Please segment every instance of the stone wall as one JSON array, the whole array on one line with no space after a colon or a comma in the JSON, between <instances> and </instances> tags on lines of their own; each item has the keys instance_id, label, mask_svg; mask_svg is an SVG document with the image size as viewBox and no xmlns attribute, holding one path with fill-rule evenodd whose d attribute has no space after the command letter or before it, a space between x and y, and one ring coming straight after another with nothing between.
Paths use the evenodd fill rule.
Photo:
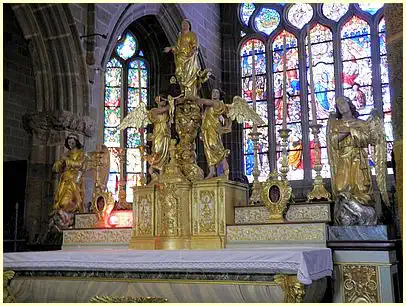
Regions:
<instances>
[{"instance_id":1,"label":"stone wall","mask_svg":"<svg viewBox=\"0 0 406 306\"><path fill-rule=\"evenodd\" d=\"M21 30L15 18L14 12L8 4L4 4L4 43L3 92L4 106L3 110L4 126L4 152L3 161L22 160L28 160L29 152L29 137L23 128L22 117L26 112L35 111L36 102L35 83L32 62L28 47L28 43L24 38Z\"/></svg>"}]
</instances>

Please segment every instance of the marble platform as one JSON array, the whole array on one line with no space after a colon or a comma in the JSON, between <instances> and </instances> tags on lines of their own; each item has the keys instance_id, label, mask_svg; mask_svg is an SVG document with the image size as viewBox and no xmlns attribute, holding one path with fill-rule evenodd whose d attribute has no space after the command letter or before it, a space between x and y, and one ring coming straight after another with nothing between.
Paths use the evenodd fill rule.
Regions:
<instances>
[{"instance_id":1,"label":"marble platform","mask_svg":"<svg viewBox=\"0 0 406 306\"><path fill-rule=\"evenodd\" d=\"M16 271L16 275L10 285L10 293L15 296L18 302L86 302L95 295L131 296L153 296L166 298L171 302L279 302L288 301L291 291L280 277L291 277L304 286L306 292L305 301L312 302L320 301L326 289L326 278L332 274L332 254L328 248L309 249L285 249L271 250L267 249L198 251L188 250L175 251L165 250L160 251L114 250L82 250L16 253L6 253L4 257L4 269Z\"/></svg>"},{"instance_id":2,"label":"marble platform","mask_svg":"<svg viewBox=\"0 0 406 306\"><path fill-rule=\"evenodd\" d=\"M364 240L373 241L383 241L391 239L386 225L378 225L374 226L329 226L328 231L328 241L360 241Z\"/></svg>"}]
</instances>

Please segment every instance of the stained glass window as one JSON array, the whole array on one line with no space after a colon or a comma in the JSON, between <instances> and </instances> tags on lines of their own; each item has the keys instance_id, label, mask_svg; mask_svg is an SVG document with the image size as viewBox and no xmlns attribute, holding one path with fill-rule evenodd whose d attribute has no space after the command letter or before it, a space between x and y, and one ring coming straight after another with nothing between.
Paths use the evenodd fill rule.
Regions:
<instances>
[{"instance_id":1,"label":"stained glass window","mask_svg":"<svg viewBox=\"0 0 406 306\"><path fill-rule=\"evenodd\" d=\"M344 16L347 11L348 11L349 5L350 4L337 3L334 3L330 4L323 4L322 9L324 15L328 18L336 22L340 20L342 16Z\"/></svg>"},{"instance_id":2,"label":"stained glass window","mask_svg":"<svg viewBox=\"0 0 406 306\"><path fill-rule=\"evenodd\" d=\"M108 147L110 154L110 173L108 181L108 190L112 192L115 200L118 200L118 193L124 182L126 186L127 201L132 202L133 193L131 187L140 182L141 172L146 170L146 165L141 166L141 161L139 147L143 141L139 130L132 128L128 128L123 132L118 131L118 126L123 118L137 105L142 102L146 105L148 104L148 65L146 61L143 57L144 53L138 49L138 43L135 37L131 32L127 31L118 39L117 44L110 60L107 64L105 75L104 116L104 144ZM124 149L124 151L120 161L120 150Z\"/></svg>"},{"instance_id":3,"label":"stained glass window","mask_svg":"<svg viewBox=\"0 0 406 306\"><path fill-rule=\"evenodd\" d=\"M288 11L288 21L294 26L300 29L302 29L304 25L308 23L311 19L313 15L313 9L311 5L309 4L294 4Z\"/></svg>"},{"instance_id":4,"label":"stained glass window","mask_svg":"<svg viewBox=\"0 0 406 306\"><path fill-rule=\"evenodd\" d=\"M268 35L270 35L278 26L280 22L280 17L279 13L275 10L274 9L262 8L259 13L255 18L254 20L255 26L259 31L263 32Z\"/></svg>"},{"instance_id":5,"label":"stained glass window","mask_svg":"<svg viewBox=\"0 0 406 306\"><path fill-rule=\"evenodd\" d=\"M335 84L334 61L333 49L332 32L329 28L320 24L315 24L310 31L310 38L312 58L311 64L309 59L308 38L306 34L305 42L306 48L308 96L309 122L312 123L313 114L312 113L312 104L311 93L314 89L314 102L316 106L316 112L317 123L322 125L319 137L321 153L322 158L327 156L325 152L326 150L326 130L327 120L331 112L335 110ZM315 161L316 152L314 148L314 136L309 127L310 155L312 169ZM327 160L322 160L323 167L322 172L322 177L330 177L329 169ZM314 87L310 88L310 63L312 68ZM316 174L313 169L313 178Z\"/></svg>"},{"instance_id":6,"label":"stained glass window","mask_svg":"<svg viewBox=\"0 0 406 306\"><path fill-rule=\"evenodd\" d=\"M384 117L384 121L385 131L387 143L387 160L390 161L392 160L391 155L391 151L393 147L393 137L391 111L391 106L389 86L388 67L386 45L386 29L385 22L384 18L381 18L378 27L379 46L380 62L380 75L382 95L382 100ZM389 169L389 173L393 173L392 169Z\"/></svg>"},{"instance_id":7,"label":"stained glass window","mask_svg":"<svg viewBox=\"0 0 406 306\"><path fill-rule=\"evenodd\" d=\"M252 39L247 41L242 45L240 53L241 63L242 85L242 97L249 102L250 107L253 107L253 101L255 98L256 110L264 120L266 122L268 122L267 96L266 75L266 67L265 46L262 41L256 39ZM254 158L253 153L253 142L250 135L249 135L252 130L252 125L247 121L244 125L244 155L245 153L244 164L249 181L253 180L252 172L253 170L253 162ZM269 173L268 160L268 130L267 125L258 129L262 133L258 146L259 157L262 167L261 169L260 180L265 181ZM255 81L255 88L254 85L254 79Z\"/></svg>"},{"instance_id":8,"label":"stained glass window","mask_svg":"<svg viewBox=\"0 0 406 306\"><path fill-rule=\"evenodd\" d=\"M268 125L259 128L262 135L258 145L258 165L261 172L259 180L264 179L271 170L280 169L281 151L281 141L278 131L282 126L283 86L283 38L286 34L287 80L287 127L291 130L288 145L289 180L309 179L315 176L313 169L315 161L314 136L310 131L312 120L311 90L314 90L317 123L322 125L319 136L323 178L331 177L327 154L326 126L329 116L335 109L336 95L344 95L350 98L360 114L360 119L367 119L373 107L377 108L383 117L387 138L388 160L393 146L391 118L391 110L386 43L386 32L382 9L383 4L332 4L265 4L257 3L249 18L254 21L248 24L252 31L259 33L256 38L241 37L240 59L242 96L252 105L254 94L256 99L256 111ZM244 171L251 183L254 164L254 144L249 135L252 129L251 124L246 122L243 126ZM310 88L309 75L309 62L307 33L309 29L312 55L313 88ZM298 38L303 39L304 48L299 46ZM239 29L247 34L246 24ZM372 87L373 81L379 86ZM341 39L338 44L336 38ZM326 25L326 17L329 21Z\"/></svg>"},{"instance_id":9,"label":"stained glass window","mask_svg":"<svg viewBox=\"0 0 406 306\"><path fill-rule=\"evenodd\" d=\"M253 4L247 3L240 5L240 16L243 23L248 26L248 23L251 16L255 9L255 5Z\"/></svg>"},{"instance_id":10,"label":"stained glass window","mask_svg":"<svg viewBox=\"0 0 406 306\"><path fill-rule=\"evenodd\" d=\"M342 72L341 79L344 91L344 95L350 98L360 114L360 119L366 119L374 105L372 86L372 69L371 44L370 27L366 21L357 16L352 16L343 26L341 32L341 39Z\"/></svg>"},{"instance_id":11,"label":"stained glass window","mask_svg":"<svg viewBox=\"0 0 406 306\"><path fill-rule=\"evenodd\" d=\"M277 140L275 150L277 157L277 163L278 169L280 169L281 151L281 140L278 131L282 128L283 90L283 73L284 69L283 56L283 46L284 36L286 36L286 72L287 110L287 128L291 129L289 141L288 154L288 162L290 170L288 174L288 179L303 179L302 137L300 120L301 121L300 87L299 68L299 57L298 53L297 40L295 36L284 29L274 40L272 44L273 83L274 87L273 96L275 114L274 121L275 127L274 132Z\"/></svg>"}]
</instances>

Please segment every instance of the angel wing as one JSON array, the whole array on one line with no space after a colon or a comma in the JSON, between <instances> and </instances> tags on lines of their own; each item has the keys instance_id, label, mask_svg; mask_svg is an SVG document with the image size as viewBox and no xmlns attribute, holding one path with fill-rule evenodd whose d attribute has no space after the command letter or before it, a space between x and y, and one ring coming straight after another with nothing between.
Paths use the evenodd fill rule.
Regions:
<instances>
[{"instance_id":1,"label":"angel wing","mask_svg":"<svg viewBox=\"0 0 406 306\"><path fill-rule=\"evenodd\" d=\"M233 103L230 105L228 105L229 111L227 116L233 120L235 120L239 123L243 123L245 121L251 121L256 124L260 126L261 125L265 125L265 123L259 115L251 108L249 106L246 100L239 96L235 96L233 99Z\"/></svg>"},{"instance_id":2,"label":"angel wing","mask_svg":"<svg viewBox=\"0 0 406 306\"><path fill-rule=\"evenodd\" d=\"M368 119L367 122L370 132L370 142L374 147L373 154L372 158L373 158L375 164L376 176L377 184L385 204L389 206L389 200L387 192L387 162L386 141L385 130L383 121L376 109L371 110L371 115Z\"/></svg>"},{"instance_id":3,"label":"angel wing","mask_svg":"<svg viewBox=\"0 0 406 306\"><path fill-rule=\"evenodd\" d=\"M146 108L141 102L139 105L134 108L132 112L127 115L122 121L120 125L118 126L119 130L123 130L129 127L132 127L137 129L143 127L147 126L146 125L151 123L148 116L149 112Z\"/></svg>"}]
</instances>

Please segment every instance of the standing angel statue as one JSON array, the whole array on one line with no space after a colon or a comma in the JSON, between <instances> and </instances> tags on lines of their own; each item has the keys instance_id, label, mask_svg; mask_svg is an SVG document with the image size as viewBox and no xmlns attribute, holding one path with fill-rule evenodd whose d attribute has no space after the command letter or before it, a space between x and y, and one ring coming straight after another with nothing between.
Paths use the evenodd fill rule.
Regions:
<instances>
[{"instance_id":1,"label":"standing angel statue","mask_svg":"<svg viewBox=\"0 0 406 306\"><path fill-rule=\"evenodd\" d=\"M229 155L230 151L224 148L221 137L222 135L231 131L231 124L233 119L240 123L244 121L254 121L263 126L263 121L257 113L251 109L245 100L238 96L235 96L231 105L224 104L224 102L220 100L220 91L217 89L213 89L211 99L202 99L198 97L186 97L186 98L196 102L197 104L204 105L205 109L202 120L201 131L205 154L209 168L209 173L205 179L208 179L216 176L216 167L221 163L223 167L224 176L228 177L229 166L226 157Z\"/></svg>"},{"instance_id":2,"label":"standing angel statue","mask_svg":"<svg viewBox=\"0 0 406 306\"><path fill-rule=\"evenodd\" d=\"M195 33L191 31L191 24L189 20L186 19L181 22L181 31L178 38L176 46L166 47L164 50L165 53L174 52L176 69L175 74L183 93L188 96L195 96L202 83L206 82L209 77L210 73L209 69L201 70L198 61L198 48L199 46L197 37Z\"/></svg>"},{"instance_id":3,"label":"standing angel statue","mask_svg":"<svg viewBox=\"0 0 406 306\"><path fill-rule=\"evenodd\" d=\"M148 140L152 141L151 154L144 156L143 149L141 152L141 156L148 162L150 166L148 171L153 181L157 179L157 174L155 170L162 171L164 165L169 162L169 148L171 136L170 135L170 125L169 121L173 111L175 101L170 95L168 100L160 96L156 96L155 101L158 107L154 108L149 111L146 109L145 105L141 104L125 117L119 127L120 130L130 127L139 128L145 127L149 123L153 123L153 131L152 136Z\"/></svg>"},{"instance_id":4,"label":"standing angel statue","mask_svg":"<svg viewBox=\"0 0 406 306\"><path fill-rule=\"evenodd\" d=\"M385 205L389 204L386 186L386 142L383 122L374 109L367 121L358 119L356 108L347 97L341 97L336 100L336 113L331 114L328 122L327 133L327 140L328 156L330 167L333 196L336 200L334 212L335 223L342 225L373 225L377 223L377 218L374 206L372 177L368 159L368 145L374 146L373 153L378 187Z\"/></svg>"}]
</instances>

